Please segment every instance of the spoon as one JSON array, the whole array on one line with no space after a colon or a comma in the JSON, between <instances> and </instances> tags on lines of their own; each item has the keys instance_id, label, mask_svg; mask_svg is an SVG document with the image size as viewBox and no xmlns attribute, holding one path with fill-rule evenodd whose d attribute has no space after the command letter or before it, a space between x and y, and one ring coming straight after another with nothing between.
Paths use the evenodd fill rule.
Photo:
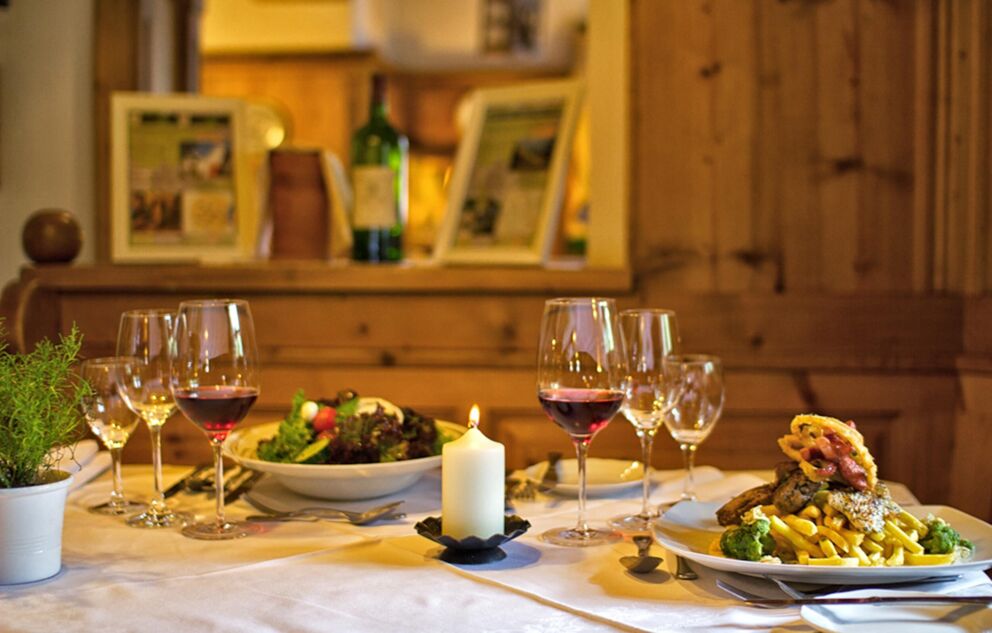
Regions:
<instances>
[{"instance_id":1,"label":"spoon","mask_svg":"<svg viewBox=\"0 0 992 633\"><path fill-rule=\"evenodd\" d=\"M636 574L643 574L651 572L662 562L663 558L648 555L652 542L652 537L645 535L638 535L633 537L634 542L638 548L638 552L636 556L624 556L619 559L622 565L629 571Z\"/></svg>"}]
</instances>

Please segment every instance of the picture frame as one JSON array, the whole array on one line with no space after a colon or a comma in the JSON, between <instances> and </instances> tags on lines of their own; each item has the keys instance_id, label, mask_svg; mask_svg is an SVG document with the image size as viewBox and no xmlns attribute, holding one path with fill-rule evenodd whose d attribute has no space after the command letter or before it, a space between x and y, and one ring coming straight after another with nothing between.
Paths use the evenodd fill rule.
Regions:
<instances>
[{"instance_id":1,"label":"picture frame","mask_svg":"<svg viewBox=\"0 0 992 633\"><path fill-rule=\"evenodd\" d=\"M472 97L469 123L459 145L450 181L446 211L435 246L434 259L443 264L475 264L542 265L547 262L555 236L561 209L564 184L582 90L580 81L563 80L479 90Z\"/></svg>"},{"instance_id":2,"label":"picture frame","mask_svg":"<svg viewBox=\"0 0 992 633\"><path fill-rule=\"evenodd\" d=\"M244 103L239 100L176 94L114 93L111 100L111 260L123 263L186 262L223 263L252 259L258 227L258 207L253 204L245 157Z\"/></svg>"}]
</instances>

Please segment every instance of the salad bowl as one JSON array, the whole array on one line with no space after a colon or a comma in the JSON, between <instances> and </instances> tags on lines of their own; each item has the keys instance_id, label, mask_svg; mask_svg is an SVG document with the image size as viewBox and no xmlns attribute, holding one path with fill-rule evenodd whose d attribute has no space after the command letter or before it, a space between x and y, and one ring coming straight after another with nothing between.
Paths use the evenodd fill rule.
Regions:
<instances>
[{"instance_id":1,"label":"salad bowl","mask_svg":"<svg viewBox=\"0 0 992 633\"><path fill-rule=\"evenodd\" d=\"M224 454L245 468L265 472L288 489L309 497L334 500L351 500L375 498L395 493L414 484L427 472L441 466L441 455L382 463L342 464L305 464L272 462L257 458L258 442L274 437L281 423L277 421L238 429L231 433L224 445ZM467 429L463 426L454 423L436 420L437 428L453 438L460 437Z\"/></svg>"}]
</instances>

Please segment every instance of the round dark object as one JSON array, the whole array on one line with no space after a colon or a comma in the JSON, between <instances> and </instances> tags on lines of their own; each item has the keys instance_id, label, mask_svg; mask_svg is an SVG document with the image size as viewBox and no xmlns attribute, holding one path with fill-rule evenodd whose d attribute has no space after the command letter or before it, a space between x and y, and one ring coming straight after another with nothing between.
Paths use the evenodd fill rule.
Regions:
<instances>
[{"instance_id":1,"label":"round dark object","mask_svg":"<svg viewBox=\"0 0 992 633\"><path fill-rule=\"evenodd\" d=\"M420 535L447 547L440 555L441 560L451 563L469 565L495 562L506 558L506 553L499 546L525 533L530 526L530 522L515 515L504 517L504 533L490 536L486 539L476 536L471 536L458 540L443 534L441 517L428 517L415 525L415 529Z\"/></svg>"},{"instance_id":2,"label":"round dark object","mask_svg":"<svg viewBox=\"0 0 992 633\"><path fill-rule=\"evenodd\" d=\"M26 222L22 234L22 244L25 254L33 261L40 264L51 263L69 263L80 253L82 245L82 234L79 224L70 212L59 209L42 209L33 213Z\"/></svg>"}]
</instances>

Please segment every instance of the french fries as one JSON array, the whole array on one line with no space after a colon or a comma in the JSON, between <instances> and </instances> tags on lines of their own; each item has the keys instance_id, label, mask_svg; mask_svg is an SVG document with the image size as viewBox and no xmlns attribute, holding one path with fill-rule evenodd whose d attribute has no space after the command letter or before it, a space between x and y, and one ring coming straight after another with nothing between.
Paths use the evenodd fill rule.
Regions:
<instances>
[{"instance_id":1,"label":"french fries","mask_svg":"<svg viewBox=\"0 0 992 633\"><path fill-rule=\"evenodd\" d=\"M955 562L955 554L926 554L919 540L928 534L926 525L916 517L903 510L885 520L884 528L881 532L867 534L854 528L843 514L826 505L821 508L811 503L794 514L783 514L770 507L764 512L770 523L770 530L778 545L782 559L804 565L823 566L900 566L949 564ZM715 542L716 554L720 546Z\"/></svg>"}]
</instances>

